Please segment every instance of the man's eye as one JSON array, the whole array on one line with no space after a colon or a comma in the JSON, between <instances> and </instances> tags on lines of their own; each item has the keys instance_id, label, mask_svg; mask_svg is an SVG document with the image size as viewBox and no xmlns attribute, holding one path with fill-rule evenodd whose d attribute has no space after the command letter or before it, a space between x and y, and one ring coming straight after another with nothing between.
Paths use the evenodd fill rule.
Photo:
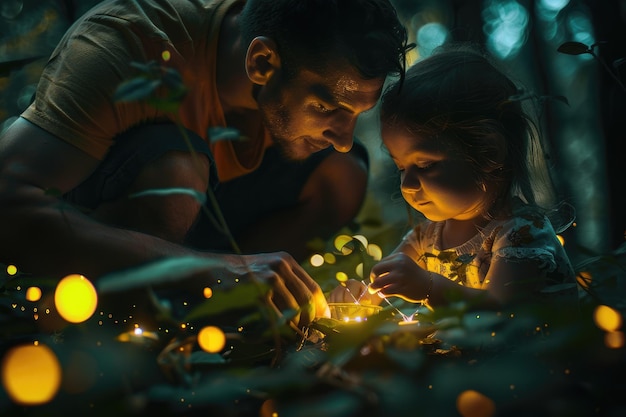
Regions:
<instances>
[{"instance_id":1,"label":"man's eye","mask_svg":"<svg viewBox=\"0 0 626 417\"><path fill-rule=\"evenodd\" d=\"M313 107L317 112L323 113L327 113L331 111L331 109L320 103L315 103L314 102Z\"/></svg>"}]
</instances>

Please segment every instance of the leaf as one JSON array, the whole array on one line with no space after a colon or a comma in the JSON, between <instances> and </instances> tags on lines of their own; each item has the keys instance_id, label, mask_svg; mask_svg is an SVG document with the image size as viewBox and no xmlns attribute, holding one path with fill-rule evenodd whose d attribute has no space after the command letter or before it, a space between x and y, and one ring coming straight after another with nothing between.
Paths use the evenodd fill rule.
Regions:
<instances>
[{"instance_id":1,"label":"leaf","mask_svg":"<svg viewBox=\"0 0 626 417\"><path fill-rule=\"evenodd\" d=\"M167 258L149 263L145 265L108 274L99 279L97 283L98 294L102 294L127 291L129 290L174 283L180 280L182 277L195 274L213 267L222 267L221 263L214 259L205 258L193 256Z\"/></svg>"},{"instance_id":2,"label":"leaf","mask_svg":"<svg viewBox=\"0 0 626 417\"><path fill-rule=\"evenodd\" d=\"M561 292L561 291L565 292L568 290L576 289L578 284L574 283L565 283L563 284L551 285L546 287L541 290L541 293L554 293Z\"/></svg>"},{"instance_id":3,"label":"leaf","mask_svg":"<svg viewBox=\"0 0 626 417\"><path fill-rule=\"evenodd\" d=\"M223 140L242 140L243 138L240 133L238 129L227 127L210 127L207 132L210 139L212 143Z\"/></svg>"},{"instance_id":4,"label":"leaf","mask_svg":"<svg viewBox=\"0 0 626 417\"><path fill-rule=\"evenodd\" d=\"M586 45L582 43L578 42L566 42L557 47L557 51L565 54L574 55L578 55L586 53L592 53L592 50Z\"/></svg>"},{"instance_id":5,"label":"leaf","mask_svg":"<svg viewBox=\"0 0 626 417\"><path fill-rule=\"evenodd\" d=\"M136 198L148 196L167 196L177 194L189 195L195 198L199 203L204 204L207 198L205 193L201 193L193 189L187 188L175 188L157 189L152 189L139 192L129 195L129 198Z\"/></svg>"},{"instance_id":6,"label":"leaf","mask_svg":"<svg viewBox=\"0 0 626 417\"><path fill-rule=\"evenodd\" d=\"M217 292L217 290L212 296L190 312L183 320L185 322L207 317L226 312L230 310L253 308L259 306L262 294L270 290L269 285L261 285L261 289L258 283L251 282L245 283L240 282L231 289Z\"/></svg>"},{"instance_id":7,"label":"leaf","mask_svg":"<svg viewBox=\"0 0 626 417\"><path fill-rule=\"evenodd\" d=\"M202 351L196 351L192 352L188 360L189 364L194 365L206 365L223 364L227 362L220 354L210 353Z\"/></svg>"},{"instance_id":8,"label":"leaf","mask_svg":"<svg viewBox=\"0 0 626 417\"><path fill-rule=\"evenodd\" d=\"M149 98L161 84L161 80L157 80L149 79L143 76L141 76L119 84L114 94L114 100L116 101L127 102L140 100Z\"/></svg>"}]
</instances>

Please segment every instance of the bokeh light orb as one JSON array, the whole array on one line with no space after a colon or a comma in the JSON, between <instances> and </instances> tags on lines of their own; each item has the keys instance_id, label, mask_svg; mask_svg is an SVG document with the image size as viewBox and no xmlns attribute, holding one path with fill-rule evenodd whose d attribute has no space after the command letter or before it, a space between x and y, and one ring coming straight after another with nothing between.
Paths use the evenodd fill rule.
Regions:
<instances>
[{"instance_id":1,"label":"bokeh light orb","mask_svg":"<svg viewBox=\"0 0 626 417\"><path fill-rule=\"evenodd\" d=\"M7 352L2 361L2 383L8 395L14 402L24 405L40 405L48 402L56 395L61 383L61 366L54 352L48 347L44 345L21 345L13 348Z\"/></svg>"},{"instance_id":2,"label":"bokeh light orb","mask_svg":"<svg viewBox=\"0 0 626 417\"><path fill-rule=\"evenodd\" d=\"M315 254L311 256L310 260L310 264L315 267L318 267L324 264L324 257L320 254Z\"/></svg>"},{"instance_id":3,"label":"bokeh light orb","mask_svg":"<svg viewBox=\"0 0 626 417\"><path fill-rule=\"evenodd\" d=\"M37 287L32 286L34 287L29 287L26 291L26 300L33 302L39 301L41 299L42 293L41 288Z\"/></svg>"},{"instance_id":4,"label":"bokeh light orb","mask_svg":"<svg viewBox=\"0 0 626 417\"><path fill-rule=\"evenodd\" d=\"M204 298L208 299L212 297L213 296L213 292L211 288L209 287L205 287L203 290L203 294Z\"/></svg>"},{"instance_id":5,"label":"bokeh light orb","mask_svg":"<svg viewBox=\"0 0 626 417\"><path fill-rule=\"evenodd\" d=\"M340 282L345 282L349 279L347 274L345 272L339 271L338 271L335 276L336 280Z\"/></svg>"},{"instance_id":6,"label":"bokeh light orb","mask_svg":"<svg viewBox=\"0 0 626 417\"><path fill-rule=\"evenodd\" d=\"M202 328L198 334L197 338L199 346L205 351L211 353L216 353L220 351L224 348L226 342L226 338L224 333L219 327L213 326L207 326Z\"/></svg>"},{"instance_id":7,"label":"bokeh light orb","mask_svg":"<svg viewBox=\"0 0 626 417\"><path fill-rule=\"evenodd\" d=\"M597 326L602 329L606 331L611 332L618 330L622 324L622 317L620 313L616 310L608 306L604 305L600 305L595 308L594 314L594 320Z\"/></svg>"},{"instance_id":8,"label":"bokeh light orb","mask_svg":"<svg viewBox=\"0 0 626 417\"><path fill-rule=\"evenodd\" d=\"M17 272L17 267L14 265L8 265L6 269L7 274L11 276L15 275Z\"/></svg>"},{"instance_id":9,"label":"bokeh light orb","mask_svg":"<svg viewBox=\"0 0 626 417\"><path fill-rule=\"evenodd\" d=\"M457 409L462 417L491 417L495 415L495 404L493 400L478 391L472 390L466 390L459 394L456 401Z\"/></svg>"},{"instance_id":10,"label":"bokeh light orb","mask_svg":"<svg viewBox=\"0 0 626 417\"><path fill-rule=\"evenodd\" d=\"M94 286L88 279L81 275L77 274L71 274L62 279L57 285L54 296L56 309L61 317L67 321L73 323L80 323L90 318L96 310L97 304L97 294Z\"/></svg>"}]
</instances>

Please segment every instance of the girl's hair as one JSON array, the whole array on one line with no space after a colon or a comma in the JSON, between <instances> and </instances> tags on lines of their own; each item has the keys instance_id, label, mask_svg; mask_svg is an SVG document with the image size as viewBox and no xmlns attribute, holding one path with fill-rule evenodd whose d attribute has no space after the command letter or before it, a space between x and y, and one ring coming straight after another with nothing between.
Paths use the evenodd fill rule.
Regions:
<instances>
[{"instance_id":1,"label":"girl's hair","mask_svg":"<svg viewBox=\"0 0 626 417\"><path fill-rule=\"evenodd\" d=\"M244 41L249 43L256 36L267 36L275 41L287 76L293 76L303 67L321 70L337 64L342 59L357 69L365 79L384 78L389 75L404 76L405 68L406 52L414 46L406 44L408 38L406 30L399 20L395 9L389 0L247 0L241 15L241 27Z\"/></svg>"},{"instance_id":2,"label":"girl's hair","mask_svg":"<svg viewBox=\"0 0 626 417\"><path fill-rule=\"evenodd\" d=\"M403 83L394 83L382 94L381 119L383 124L405 128L416 135L440 139L452 151L467 159L473 166L478 185L485 184L495 185L496 192L493 205L488 214L495 217L510 214L512 200L517 196L524 202L547 210L556 202L554 189L540 139L537 125L524 109L530 103L519 99L521 90L492 62L486 54L471 44L443 46L430 56L419 61L408 69Z\"/></svg>"}]
</instances>

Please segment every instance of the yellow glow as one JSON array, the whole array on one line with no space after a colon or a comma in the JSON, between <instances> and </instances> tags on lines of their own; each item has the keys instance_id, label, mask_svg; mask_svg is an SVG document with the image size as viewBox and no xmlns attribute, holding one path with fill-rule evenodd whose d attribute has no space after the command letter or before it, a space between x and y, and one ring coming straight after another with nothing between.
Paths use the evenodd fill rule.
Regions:
<instances>
[{"instance_id":1,"label":"yellow glow","mask_svg":"<svg viewBox=\"0 0 626 417\"><path fill-rule=\"evenodd\" d=\"M333 264L336 262L336 258L334 254L330 253L325 253L323 257L324 257L325 262L329 264Z\"/></svg>"},{"instance_id":2,"label":"yellow glow","mask_svg":"<svg viewBox=\"0 0 626 417\"><path fill-rule=\"evenodd\" d=\"M311 256L310 261L311 265L315 267L319 267L319 266L323 265L324 261L324 257L322 255L318 254L313 254L315 255Z\"/></svg>"},{"instance_id":3,"label":"yellow glow","mask_svg":"<svg viewBox=\"0 0 626 417\"><path fill-rule=\"evenodd\" d=\"M340 282L346 282L348 279L348 277L346 273L340 271L336 273L336 279Z\"/></svg>"},{"instance_id":4,"label":"yellow glow","mask_svg":"<svg viewBox=\"0 0 626 417\"><path fill-rule=\"evenodd\" d=\"M272 399L268 399L263 402L260 409L259 416L262 417L278 417L279 415L276 410L276 408L275 401Z\"/></svg>"},{"instance_id":5,"label":"yellow glow","mask_svg":"<svg viewBox=\"0 0 626 417\"><path fill-rule=\"evenodd\" d=\"M576 276L576 279L579 285L584 288L587 289L592 281L592 275L588 272L584 271L580 271Z\"/></svg>"},{"instance_id":6,"label":"yellow glow","mask_svg":"<svg viewBox=\"0 0 626 417\"><path fill-rule=\"evenodd\" d=\"M162 57L163 61L169 61L171 59L171 55L170 51L166 50L165 49L162 53Z\"/></svg>"},{"instance_id":7,"label":"yellow glow","mask_svg":"<svg viewBox=\"0 0 626 417\"><path fill-rule=\"evenodd\" d=\"M7 274L12 276L16 274L17 272L17 267L14 265L8 265L6 269L7 273Z\"/></svg>"},{"instance_id":8,"label":"yellow glow","mask_svg":"<svg viewBox=\"0 0 626 417\"><path fill-rule=\"evenodd\" d=\"M212 297L213 293L212 289L208 287L205 287L203 290L203 296L208 299Z\"/></svg>"},{"instance_id":9,"label":"yellow glow","mask_svg":"<svg viewBox=\"0 0 626 417\"><path fill-rule=\"evenodd\" d=\"M363 245L364 248L367 248L369 244L368 240L367 239L364 235L354 235L353 238L360 241Z\"/></svg>"},{"instance_id":10,"label":"yellow glow","mask_svg":"<svg viewBox=\"0 0 626 417\"><path fill-rule=\"evenodd\" d=\"M350 253L350 250L346 248L343 247L354 238L350 237L352 236L344 235L339 235L335 238L334 243L334 245L336 249L344 254ZM346 253L346 249L348 252Z\"/></svg>"},{"instance_id":11,"label":"yellow glow","mask_svg":"<svg viewBox=\"0 0 626 417\"><path fill-rule=\"evenodd\" d=\"M216 353L222 350L225 346L226 338L224 332L219 328L215 326L206 326L200 330L197 337L198 343L203 350L210 353Z\"/></svg>"},{"instance_id":12,"label":"yellow glow","mask_svg":"<svg viewBox=\"0 0 626 417\"><path fill-rule=\"evenodd\" d=\"M557 235L557 238L562 246L564 246L565 242L564 238L560 235Z\"/></svg>"},{"instance_id":13,"label":"yellow glow","mask_svg":"<svg viewBox=\"0 0 626 417\"><path fill-rule=\"evenodd\" d=\"M495 404L493 400L479 392L472 390L466 390L457 397L456 405L459 412L463 417L492 417L495 413Z\"/></svg>"},{"instance_id":14,"label":"yellow glow","mask_svg":"<svg viewBox=\"0 0 626 417\"><path fill-rule=\"evenodd\" d=\"M48 347L44 345L21 345L13 348L7 352L2 363L2 382L10 398L16 403L26 405L37 405L49 402L56 394L61 384L61 366L54 352Z\"/></svg>"},{"instance_id":15,"label":"yellow glow","mask_svg":"<svg viewBox=\"0 0 626 417\"><path fill-rule=\"evenodd\" d=\"M613 331L605 333L605 344L608 348L617 349L624 347L625 340L625 336L623 332L619 331Z\"/></svg>"},{"instance_id":16,"label":"yellow glow","mask_svg":"<svg viewBox=\"0 0 626 417\"><path fill-rule=\"evenodd\" d=\"M621 327L622 323L622 318L620 313L612 308L604 305L599 305L594 312L594 320L597 326L605 331L612 332L617 330Z\"/></svg>"},{"instance_id":17,"label":"yellow glow","mask_svg":"<svg viewBox=\"0 0 626 417\"><path fill-rule=\"evenodd\" d=\"M37 287L29 287L26 291L26 300L33 302L40 300L42 293L41 289Z\"/></svg>"},{"instance_id":18,"label":"yellow glow","mask_svg":"<svg viewBox=\"0 0 626 417\"><path fill-rule=\"evenodd\" d=\"M363 263L360 263L356 266L355 271L358 277L363 278Z\"/></svg>"},{"instance_id":19,"label":"yellow glow","mask_svg":"<svg viewBox=\"0 0 626 417\"><path fill-rule=\"evenodd\" d=\"M373 259L378 261L378 260L382 259L382 250L378 245L374 244L369 244L367 247L367 252Z\"/></svg>"},{"instance_id":20,"label":"yellow glow","mask_svg":"<svg viewBox=\"0 0 626 417\"><path fill-rule=\"evenodd\" d=\"M57 286L54 295L56 309L59 313L66 321L74 323L80 323L90 318L93 314L97 306L97 294L95 288L88 279L81 275L77 274L71 274L62 279Z\"/></svg>"}]
</instances>

